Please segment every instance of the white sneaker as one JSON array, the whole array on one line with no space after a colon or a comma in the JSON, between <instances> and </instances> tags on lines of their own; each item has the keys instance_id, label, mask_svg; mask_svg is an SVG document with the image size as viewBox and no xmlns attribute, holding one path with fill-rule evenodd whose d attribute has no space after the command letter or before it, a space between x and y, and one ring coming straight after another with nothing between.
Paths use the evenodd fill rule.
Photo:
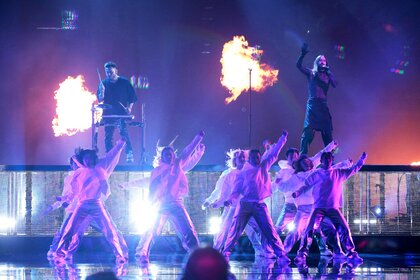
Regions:
<instances>
[{"instance_id":1,"label":"white sneaker","mask_svg":"<svg viewBox=\"0 0 420 280\"><path fill-rule=\"evenodd\" d=\"M119 264L123 264L128 262L128 257L116 256L116 263Z\"/></svg>"},{"instance_id":2,"label":"white sneaker","mask_svg":"<svg viewBox=\"0 0 420 280\"><path fill-rule=\"evenodd\" d=\"M363 258L360 257L357 252L354 252L350 253L347 257L348 261L354 263L363 263Z\"/></svg>"},{"instance_id":3,"label":"white sneaker","mask_svg":"<svg viewBox=\"0 0 420 280\"><path fill-rule=\"evenodd\" d=\"M135 255L137 262L142 263L149 263L149 257L147 255L139 253L136 253Z\"/></svg>"}]
</instances>

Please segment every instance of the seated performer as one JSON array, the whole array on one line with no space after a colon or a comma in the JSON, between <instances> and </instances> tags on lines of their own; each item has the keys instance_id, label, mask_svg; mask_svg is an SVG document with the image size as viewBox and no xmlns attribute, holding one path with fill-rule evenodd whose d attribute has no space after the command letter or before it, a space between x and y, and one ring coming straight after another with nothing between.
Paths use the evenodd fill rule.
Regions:
<instances>
[{"instance_id":1,"label":"seated performer","mask_svg":"<svg viewBox=\"0 0 420 280\"><path fill-rule=\"evenodd\" d=\"M295 198L312 189L312 194L314 202L312 211L305 232L301 241L299 250L294 262L305 262L311 244L314 231L316 231L325 217L329 218L336 229L339 235L343 249L346 252L348 260L355 263L364 261L359 256L355 250L355 246L353 242L348 224L339 209L341 205L342 195L342 183L348 178L360 170L366 160L367 154L363 153L357 163L349 168L341 169L332 169L333 155L329 152L324 152L321 157L321 167L316 170L307 177L305 181L305 185L292 194Z\"/></svg>"},{"instance_id":2,"label":"seated performer","mask_svg":"<svg viewBox=\"0 0 420 280\"><path fill-rule=\"evenodd\" d=\"M257 150L251 150L249 154L249 162L250 166L241 171L235 179L234 188L230 198L226 201L226 205L231 205L233 201L239 199L228 236L223 251L224 256L228 260L233 248L240 237L250 218L253 217L261 230L263 235L273 250L278 259L278 262L288 262L289 260L285 254L282 242L275 230L273 223L269 215L264 199L270 196L272 192L269 170L276 160L281 149L287 140L287 133L285 130L278 140L268 151L266 155L261 162L261 153Z\"/></svg>"},{"instance_id":3,"label":"seated performer","mask_svg":"<svg viewBox=\"0 0 420 280\"><path fill-rule=\"evenodd\" d=\"M212 193L205 201L202 208L210 206L214 208L224 207L224 203L230 196L233 190L236 177L240 171L247 167L244 165L250 165L246 163L247 151L236 149L237 150L232 150L227 153L228 157L226 164L229 168L222 173L216 184L215 190ZM251 217L245 229L245 231L254 249L256 257L260 256L269 258L274 256L273 251L268 245L253 217ZM227 206L223 209L221 226L220 231L214 235L213 247L218 250L222 251L229 231L236 208L237 201L233 201L233 205Z\"/></svg>"},{"instance_id":4,"label":"seated performer","mask_svg":"<svg viewBox=\"0 0 420 280\"><path fill-rule=\"evenodd\" d=\"M103 112L103 116L110 115L127 115L131 114L132 108L137 99L133 86L130 84L129 80L118 75L117 65L113 62L110 61L105 63L104 67L107 78L101 81L98 86L97 97L99 102L103 102L107 105L110 105L110 108L105 108ZM128 133L126 124L124 119L120 119L115 121L120 130L120 135L126 139L126 161L130 163L134 162L133 152L131 142ZM105 147L107 152L111 150L113 146L113 134L115 129L115 125L106 125L108 121L104 120L105 128Z\"/></svg>"},{"instance_id":5,"label":"seated performer","mask_svg":"<svg viewBox=\"0 0 420 280\"><path fill-rule=\"evenodd\" d=\"M199 243L196 231L188 214L183 203L183 197L187 195L188 191L188 182L183 168L192 154L203 138L204 132L202 131L196 135L191 143L184 149L179 157L176 157L173 148L168 146L163 149L161 155L161 161L159 166L153 169L150 180L149 193L149 199L158 208L158 217L149 232L143 235L136 250L136 257L140 258L140 262L148 262L151 242L149 242L151 233L151 239L159 234L163 224L168 218L181 240L183 247L189 252L198 247Z\"/></svg>"},{"instance_id":6,"label":"seated performer","mask_svg":"<svg viewBox=\"0 0 420 280\"><path fill-rule=\"evenodd\" d=\"M72 190L67 198L69 202L76 198L78 202L68 223L65 228L56 250L55 256L58 262L65 258L71 258L77 249L79 244L77 237L79 234L83 234L89 224L93 221L99 226L113 249L117 263L123 263L128 261L128 249L125 241L122 237L104 206L102 196L108 197L110 194L110 188L107 181L118 162L121 153L126 141L122 138L111 151L106 154L105 158L98 160L96 151L92 150L82 150L80 156L83 166L75 171L71 182Z\"/></svg>"}]
</instances>

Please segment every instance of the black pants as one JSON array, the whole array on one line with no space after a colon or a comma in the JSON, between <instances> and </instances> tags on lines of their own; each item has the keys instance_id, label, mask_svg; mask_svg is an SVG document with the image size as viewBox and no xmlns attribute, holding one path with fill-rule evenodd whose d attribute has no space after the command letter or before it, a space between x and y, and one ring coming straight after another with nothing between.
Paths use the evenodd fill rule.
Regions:
<instances>
[{"instance_id":1,"label":"black pants","mask_svg":"<svg viewBox=\"0 0 420 280\"><path fill-rule=\"evenodd\" d=\"M115 128L117 125L119 127L120 133L121 136L126 138L126 145L125 150L126 154L132 151L132 147L130 139L128 133L127 129L127 125L124 120L119 120L113 125L105 126L105 144L106 152L110 151L113 147L113 136Z\"/></svg>"},{"instance_id":2,"label":"black pants","mask_svg":"<svg viewBox=\"0 0 420 280\"><path fill-rule=\"evenodd\" d=\"M300 153L303 154L308 154L309 145L311 144L314 138L315 133L315 129L309 128L311 127L305 127L303 131L301 139L301 146ZM324 145L325 146L327 146L333 139L331 130L327 129L328 130L319 130L321 133Z\"/></svg>"}]
</instances>

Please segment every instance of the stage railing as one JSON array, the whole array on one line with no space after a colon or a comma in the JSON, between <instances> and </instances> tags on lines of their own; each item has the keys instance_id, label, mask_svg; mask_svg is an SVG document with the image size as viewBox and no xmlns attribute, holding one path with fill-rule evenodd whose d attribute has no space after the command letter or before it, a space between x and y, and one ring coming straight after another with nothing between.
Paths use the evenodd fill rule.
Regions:
<instances>
[{"instance_id":1,"label":"stage railing","mask_svg":"<svg viewBox=\"0 0 420 280\"><path fill-rule=\"evenodd\" d=\"M350 226L353 235L387 235L420 236L420 167L406 166L365 166L361 171L347 181L343 186L343 202L342 211ZM61 193L64 179L68 172L66 166L0 166L0 235L8 236L52 236L60 226L64 215L63 208L43 216L43 212ZM154 210L147 207L147 187L150 170L137 170L132 167L118 167L110 179L112 194L106 202L107 207L119 229L125 234L139 234L147 227ZM212 191L224 167L216 166L200 166L188 174L189 184L189 194L185 199L185 205L199 234L210 234L213 229L209 226L214 223L214 218L220 216L220 209L212 209L202 210L201 205L204 200ZM275 223L284 202L281 193L275 193L266 202ZM169 224L163 229L163 234L174 234ZM270 172L274 176L276 169Z\"/></svg>"}]
</instances>

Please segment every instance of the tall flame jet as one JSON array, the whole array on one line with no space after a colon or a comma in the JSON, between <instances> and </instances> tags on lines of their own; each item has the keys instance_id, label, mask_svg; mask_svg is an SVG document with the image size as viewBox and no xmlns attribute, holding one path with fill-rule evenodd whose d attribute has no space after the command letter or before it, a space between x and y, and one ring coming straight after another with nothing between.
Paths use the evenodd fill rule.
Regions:
<instances>
[{"instance_id":1,"label":"tall flame jet","mask_svg":"<svg viewBox=\"0 0 420 280\"><path fill-rule=\"evenodd\" d=\"M258 46L254 47L250 47L244 36L234 36L234 39L224 44L221 60L222 67L221 78L220 77L221 84L229 90L230 96L225 99L226 104L236 100L241 94L249 89L250 80L250 71L251 73L251 90L257 92L262 92L268 87L273 85L278 80L277 76L279 71L264 63L259 62L264 50L260 50Z\"/></svg>"},{"instance_id":2,"label":"tall flame jet","mask_svg":"<svg viewBox=\"0 0 420 280\"><path fill-rule=\"evenodd\" d=\"M75 78L70 76L59 85L59 89L56 89L54 98L56 101L56 114L52 122L52 128L56 137L65 135L70 136L74 135L78 132L82 132L90 128L92 124L92 104L97 103L96 95L89 91L84 84L84 78L81 74ZM95 113L95 119L99 118L101 113L97 111Z\"/></svg>"}]
</instances>

